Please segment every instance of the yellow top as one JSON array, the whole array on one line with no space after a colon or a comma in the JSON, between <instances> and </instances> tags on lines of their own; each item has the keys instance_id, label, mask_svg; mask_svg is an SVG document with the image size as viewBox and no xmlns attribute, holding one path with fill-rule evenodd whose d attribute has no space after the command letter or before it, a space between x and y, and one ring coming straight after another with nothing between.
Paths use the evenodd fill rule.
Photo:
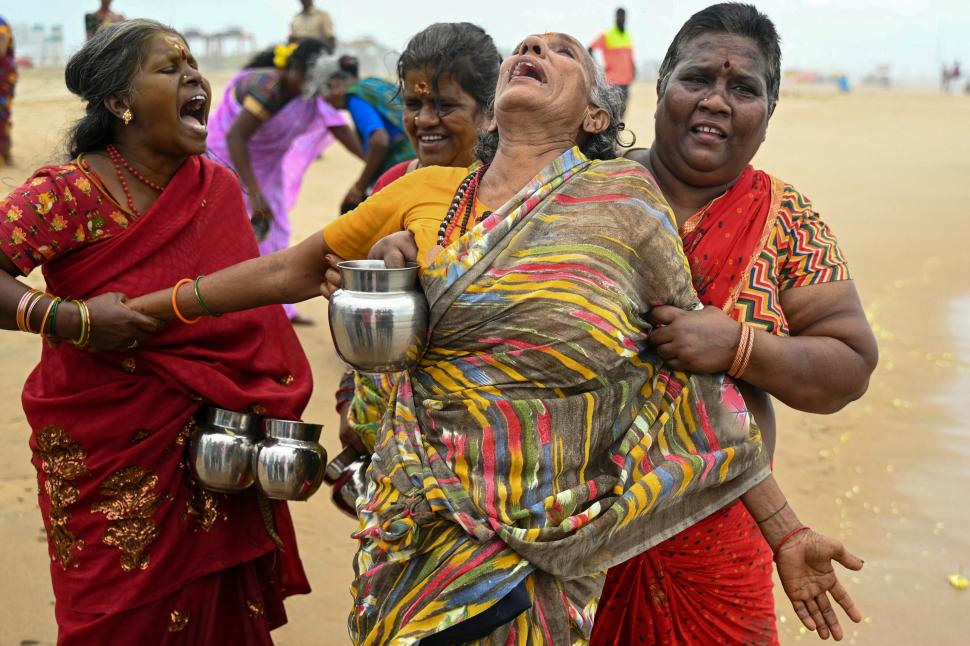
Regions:
<instances>
[{"instance_id":1,"label":"yellow top","mask_svg":"<svg viewBox=\"0 0 970 646\"><path fill-rule=\"evenodd\" d=\"M341 216L325 227L323 233L325 242L337 255L348 260L365 258L373 245L385 236L408 229L414 236L418 251L418 262L423 267L430 263L437 245L439 228L447 213L458 188L470 171L464 167L446 167L434 166L416 170L401 177L370 197L353 210ZM491 209L476 200L473 213L476 219Z\"/></svg>"}]
</instances>

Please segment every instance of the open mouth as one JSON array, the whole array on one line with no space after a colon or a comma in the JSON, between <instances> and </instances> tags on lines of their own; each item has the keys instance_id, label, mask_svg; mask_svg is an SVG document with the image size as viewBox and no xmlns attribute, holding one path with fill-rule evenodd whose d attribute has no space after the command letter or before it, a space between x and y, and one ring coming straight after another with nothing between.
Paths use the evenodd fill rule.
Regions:
<instances>
[{"instance_id":1,"label":"open mouth","mask_svg":"<svg viewBox=\"0 0 970 646\"><path fill-rule=\"evenodd\" d=\"M200 134L207 134L207 129L206 114L207 98L205 94L200 93L193 96L184 103L179 112L179 117L182 122L191 129Z\"/></svg>"},{"instance_id":2,"label":"open mouth","mask_svg":"<svg viewBox=\"0 0 970 646\"><path fill-rule=\"evenodd\" d=\"M529 78L537 81L541 83L545 83L546 79L541 69L526 58L522 58L512 66L510 73L510 79L521 78Z\"/></svg>"},{"instance_id":3,"label":"open mouth","mask_svg":"<svg viewBox=\"0 0 970 646\"><path fill-rule=\"evenodd\" d=\"M726 132L715 126L708 124L702 124L691 127L691 132L705 138L709 138L718 140L722 140L727 138Z\"/></svg>"}]
</instances>

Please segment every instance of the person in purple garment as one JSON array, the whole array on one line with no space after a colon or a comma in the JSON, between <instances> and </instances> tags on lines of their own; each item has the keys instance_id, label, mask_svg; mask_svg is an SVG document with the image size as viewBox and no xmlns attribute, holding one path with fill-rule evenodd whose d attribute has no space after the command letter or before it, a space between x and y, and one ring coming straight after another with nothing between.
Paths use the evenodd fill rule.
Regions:
<instances>
[{"instance_id":1,"label":"person in purple garment","mask_svg":"<svg viewBox=\"0 0 970 646\"><path fill-rule=\"evenodd\" d=\"M317 87L309 81L314 65L327 65L325 43L314 39L305 39L297 45L281 46L273 49L272 68L267 65L269 56L261 55L229 82L223 100L209 122L208 156L234 169L245 190L247 206L259 243L260 252L264 255L286 248L289 244L291 230L289 214L295 204L305 174L310 164L335 140L339 141L353 154L363 159L364 153L352 129L338 111L317 95ZM285 305L287 315L294 324L310 324L311 320L300 315L292 305Z\"/></svg>"}]
</instances>

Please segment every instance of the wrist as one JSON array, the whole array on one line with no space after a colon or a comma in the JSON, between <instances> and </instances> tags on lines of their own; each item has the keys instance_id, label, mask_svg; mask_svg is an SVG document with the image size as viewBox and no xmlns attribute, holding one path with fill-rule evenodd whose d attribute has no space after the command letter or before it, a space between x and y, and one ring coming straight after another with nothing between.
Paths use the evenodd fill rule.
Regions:
<instances>
[{"instance_id":1,"label":"wrist","mask_svg":"<svg viewBox=\"0 0 970 646\"><path fill-rule=\"evenodd\" d=\"M773 552L777 551L780 544L786 535L797 529L803 525L793 510L788 506L776 515L758 525L759 529L771 548Z\"/></svg>"},{"instance_id":2,"label":"wrist","mask_svg":"<svg viewBox=\"0 0 970 646\"><path fill-rule=\"evenodd\" d=\"M58 309L56 324L56 338L67 341L79 339L81 331L81 316L79 307L74 301L68 300L64 300L61 304Z\"/></svg>"}]
</instances>

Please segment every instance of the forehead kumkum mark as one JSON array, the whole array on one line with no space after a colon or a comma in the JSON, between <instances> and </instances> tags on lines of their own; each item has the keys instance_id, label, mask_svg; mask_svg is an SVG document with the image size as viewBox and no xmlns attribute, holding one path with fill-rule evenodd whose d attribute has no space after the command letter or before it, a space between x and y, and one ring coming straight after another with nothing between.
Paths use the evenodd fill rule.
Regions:
<instances>
[{"instance_id":1,"label":"forehead kumkum mark","mask_svg":"<svg viewBox=\"0 0 970 646\"><path fill-rule=\"evenodd\" d=\"M418 95L424 97L430 96L431 92L430 85L425 81L421 81L413 85L413 91Z\"/></svg>"}]
</instances>

